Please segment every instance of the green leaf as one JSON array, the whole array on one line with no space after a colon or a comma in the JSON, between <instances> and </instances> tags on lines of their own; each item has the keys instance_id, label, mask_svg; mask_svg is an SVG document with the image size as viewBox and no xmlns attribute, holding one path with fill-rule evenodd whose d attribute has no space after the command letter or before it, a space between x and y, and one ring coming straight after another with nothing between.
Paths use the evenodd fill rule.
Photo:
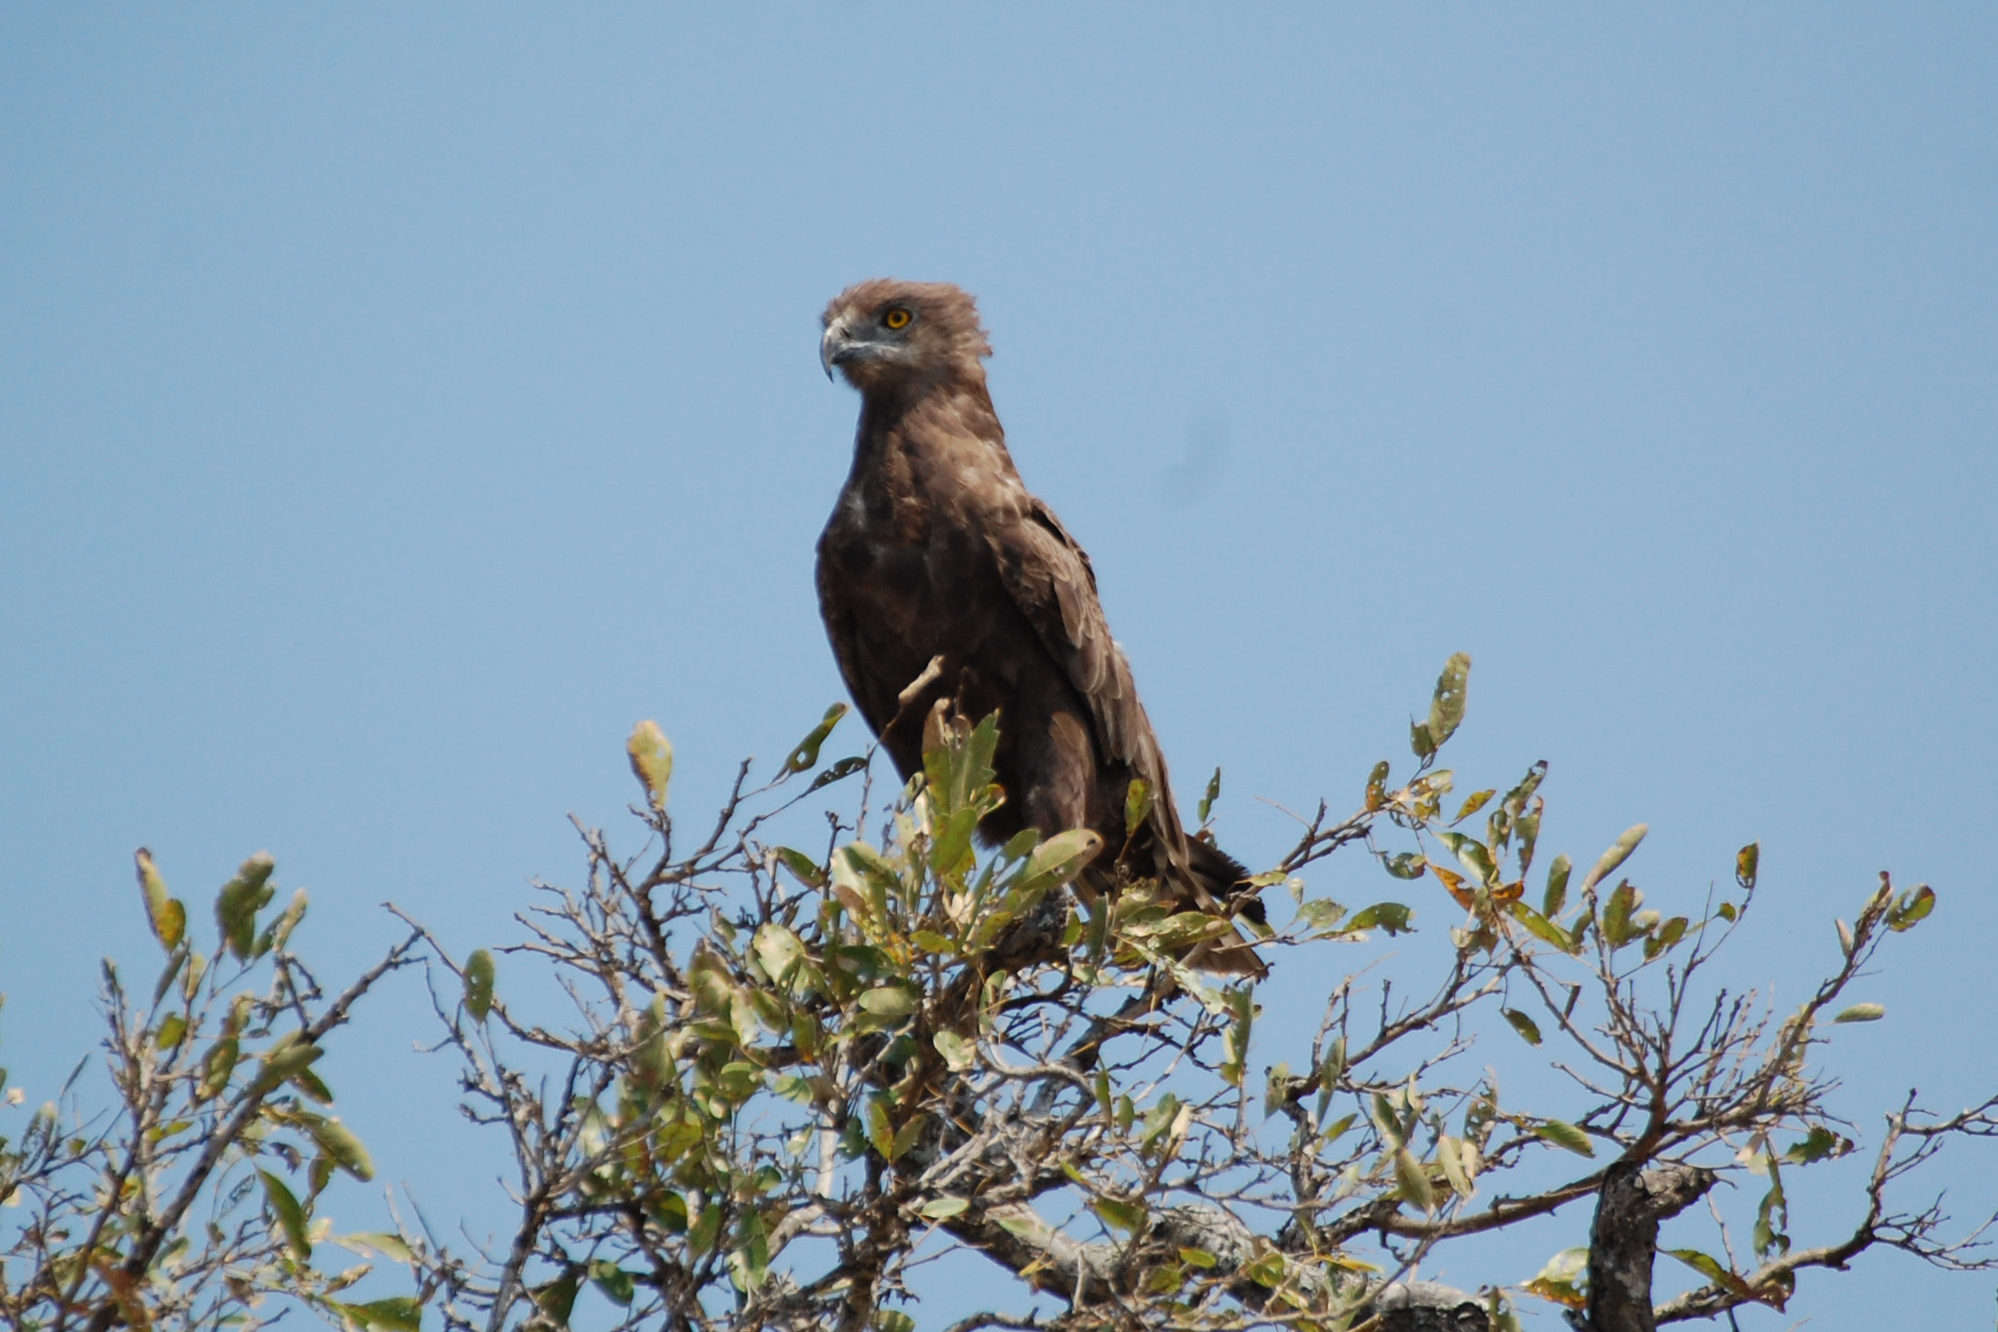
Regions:
<instances>
[{"instance_id":1,"label":"green leaf","mask_svg":"<svg viewBox=\"0 0 1998 1332\"><path fill-rule=\"evenodd\" d=\"M1642 894L1625 879L1613 890L1603 914L1602 923L1603 936L1612 948L1618 948L1631 941L1640 932L1633 923L1633 916L1642 900Z\"/></svg>"},{"instance_id":2,"label":"green leaf","mask_svg":"<svg viewBox=\"0 0 1998 1332\"><path fill-rule=\"evenodd\" d=\"M912 1316L900 1311L893 1310L877 1309L873 1315L873 1332L915 1332L916 1324Z\"/></svg>"},{"instance_id":3,"label":"green leaf","mask_svg":"<svg viewBox=\"0 0 1998 1332\"><path fill-rule=\"evenodd\" d=\"M655 1092L664 1087L675 1075L675 1062L666 1040L665 1031L668 1019L666 1001L664 994L655 994L646 1008L637 1015L629 1067L634 1080L642 1088Z\"/></svg>"},{"instance_id":4,"label":"green leaf","mask_svg":"<svg viewBox=\"0 0 1998 1332\"><path fill-rule=\"evenodd\" d=\"M1757 1218L1751 1233L1751 1242L1758 1256L1765 1259L1786 1252L1791 1244L1785 1231L1788 1221L1786 1194L1782 1184L1779 1171L1772 1160L1767 1162L1770 1187L1759 1204Z\"/></svg>"},{"instance_id":5,"label":"green leaf","mask_svg":"<svg viewBox=\"0 0 1998 1332\"><path fill-rule=\"evenodd\" d=\"M1419 760L1426 761L1433 757L1437 749L1437 745L1427 724L1422 722L1412 722L1410 728L1410 743L1412 752Z\"/></svg>"},{"instance_id":6,"label":"green leaf","mask_svg":"<svg viewBox=\"0 0 1998 1332\"><path fill-rule=\"evenodd\" d=\"M1316 1111L1317 1119L1322 1122L1329 1108L1331 1098L1338 1088L1346 1068L1347 1052L1345 1036L1341 1035L1334 1038L1326 1048L1318 1070L1319 1086Z\"/></svg>"},{"instance_id":7,"label":"green leaf","mask_svg":"<svg viewBox=\"0 0 1998 1332\"><path fill-rule=\"evenodd\" d=\"M1759 863L1759 843L1750 843L1741 848L1737 853L1736 864L1736 880L1743 891L1752 891L1755 885Z\"/></svg>"},{"instance_id":8,"label":"green leaf","mask_svg":"<svg viewBox=\"0 0 1998 1332\"><path fill-rule=\"evenodd\" d=\"M1544 1140L1582 1156L1593 1158L1594 1148L1588 1135L1582 1130L1571 1124L1562 1121L1549 1119L1538 1122L1533 1127L1533 1131Z\"/></svg>"},{"instance_id":9,"label":"green leaf","mask_svg":"<svg viewBox=\"0 0 1998 1332\"><path fill-rule=\"evenodd\" d=\"M1566 931L1526 905L1521 899L1505 904L1508 914L1523 925L1531 934L1564 953L1572 954L1577 951L1577 944Z\"/></svg>"},{"instance_id":10,"label":"green leaf","mask_svg":"<svg viewBox=\"0 0 1998 1332\"><path fill-rule=\"evenodd\" d=\"M156 1048L163 1050L170 1050L178 1048L185 1036L187 1025L185 1020L180 1014L170 1013L161 1021L155 1037Z\"/></svg>"},{"instance_id":11,"label":"green leaf","mask_svg":"<svg viewBox=\"0 0 1998 1332\"><path fill-rule=\"evenodd\" d=\"M1884 1006L1878 1003L1868 1002L1849 1006L1837 1014L1832 1021L1836 1023L1866 1022L1877 1021L1884 1017L1886 1012Z\"/></svg>"},{"instance_id":12,"label":"green leaf","mask_svg":"<svg viewBox=\"0 0 1998 1332\"><path fill-rule=\"evenodd\" d=\"M1466 835L1447 831L1437 834L1477 883L1488 886L1496 885L1498 875L1495 863L1490 852L1482 843Z\"/></svg>"},{"instance_id":13,"label":"green leaf","mask_svg":"<svg viewBox=\"0 0 1998 1332\"><path fill-rule=\"evenodd\" d=\"M324 1054L320 1047L298 1041L294 1033L272 1047L265 1055L257 1075L257 1086L266 1091L275 1088L307 1068Z\"/></svg>"},{"instance_id":14,"label":"green leaf","mask_svg":"<svg viewBox=\"0 0 1998 1332\"><path fill-rule=\"evenodd\" d=\"M1133 777L1127 787L1125 801L1125 827L1127 837L1144 824L1150 813L1153 801L1153 795L1150 785L1141 778Z\"/></svg>"},{"instance_id":15,"label":"green leaf","mask_svg":"<svg viewBox=\"0 0 1998 1332\"><path fill-rule=\"evenodd\" d=\"M1276 1113L1289 1102L1293 1082L1303 1081L1291 1078L1288 1063L1281 1061L1266 1070L1264 1104L1264 1112L1266 1118Z\"/></svg>"},{"instance_id":16,"label":"green leaf","mask_svg":"<svg viewBox=\"0 0 1998 1332\"><path fill-rule=\"evenodd\" d=\"M1406 1134L1399 1114L1394 1105L1384 1093L1376 1092L1370 1096L1370 1112L1375 1127L1389 1146L1399 1150L1405 1143Z\"/></svg>"},{"instance_id":17,"label":"green leaf","mask_svg":"<svg viewBox=\"0 0 1998 1332\"><path fill-rule=\"evenodd\" d=\"M388 1332L421 1332L421 1304L413 1297L391 1297L357 1304L343 1304L333 1301L333 1306L349 1320L365 1329L384 1329Z\"/></svg>"},{"instance_id":18,"label":"green leaf","mask_svg":"<svg viewBox=\"0 0 1998 1332\"><path fill-rule=\"evenodd\" d=\"M866 756L852 755L838 760L814 776L808 787L808 792L817 791L865 769L868 763Z\"/></svg>"},{"instance_id":19,"label":"green leaf","mask_svg":"<svg viewBox=\"0 0 1998 1332\"><path fill-rule=\"evenodd\" d=\"M1167 1093L1146 1112L1140 1134L1140 1147L1149 1150L1170 1130L1177 1117L1181 1103L1175 1095Z\"/></svg>"},{"instance_id":20,"label":"green leaf","mask_svg":"<svg viewBox=\"0 0 1998 1332\"><path fill-rule=\"evenodd\" d=\"M473 951L467 959L463 977L464 1001L467 1012L477 1022L484 1022L490 1010L493 997L496 971L493 955L488 950L481 948Z\"/></svg>"},{"instance_id":21,"label":"green leaf","mask_svg":"<svg viewBox=\"0 0 1998 1332\"><path fill-rule=\"evenodd\" d=\"M1470 1165L1466 1161L1475 1159L1475 1149L1461 1140L1445 1134L1439 1136L1437 1147L1437 1159L1452 1190L1459 1198L1468 1199L1473 1196L1475 1189Z\"/></svg>"},{"instance_id":22,"label":"green leaf","mask_svg":"<svg viewBox=\"0 0 1998 1332\"><path fill-rule=\"evenodd\" d=\"M1413 1155L1404 1147L1397 1147L1394 1153L1394 1167L1397 1180L1397 1191L1402 1199L1426 1212L1433 1211L1435 1206L1434 1190L1426 1171Z\"/></svg>"},{"instance_id":23,"label":"green leaf","mask_svg":"<svg viewBox=\"0 0 1998 1332\"><path fill-rule=\"evenodd\" d=\"M1213 807L1221 792L1221 769L1217 766L1213 773L1197 806L1197 823L1204 826L1208 821Z\"/></svg>"},{"instance_id":24,"label":"green leaf","mask_svg":"<svg viewBox=\"0 0 1998 1332\"><path fill-rule=\"evenodd\" d=\"M216 1042L202 1059L202 1074L196 1086L196 1100L205 1102L220 1094L226 1087L239 1057L240 1045L236 1036L226 1036Z\"/></svg>"},{"instance_id":25,"label":"green leaf","mask_svg":"<svg viewBox=\"0 0 1998 1332\"><path fill-rule=\"evenodd\" d=\"M1353 917L1348 928L1355 933L1379 927L1392 936L1412 930L1412 910L1404 904L1390 901L1383 901L1364 908Z\"/></svg>"},{"instance_id":26,"label":"green leaf","mask_svg":"<svg viewBox=\"0 0 1998 1332\"><path fill-rule=\"evenodd\" d=\"M274 891L269 882L275 863L268 854L261 852L244 861L237 873L218 893L214 910L228 949L240 960L247 960L254 954L256 913L269 903Z\"/></svg>"},{"instance_id":27,"label":"green leaf","mask_svg":"<svg viewBox=\"0 0 1998 1332\"><path fill-rule=\"evenodd\" d=\"M258 955L266 954L274 948L281 950L286 947L293 932L305 916L308 905L308 895L304 889L297 889L293 894L284 911L268 925L258 941L255 950Z\"/></svg>"},{"instance_id":28,"label":"green leaf","mask_svg":"<svg viewBox=\"0 0 1998 1332\"><path fill-rule=\"evenodd\" d=\"M920 1215L931 1220L943 1220L962 1214L970 1208L969 1199L952 1195L946 1195L929 1200L920 1210Z\"/></svg>"},{"instance_id":29,"label":"green leaf","mask_svg":"<svg viewBox=\"0 0 1998 1332\"><path fill-rule=\"evenodd\" d=\"M806 949L801 939L789 927L774 921L766 921L757 928L752 946L759 965L773 983L784 984L794 968L806 955Z\"/></svg>"},{"instance_id":30,"label":"green leaf","mask_svg":"<svg viewBox=\"0 0 1998 1332\"><path fill-rule=\"evenodd\" d=\"M807 854L787 846L776 847L775 853L779 861L800 883L809 888L822 889L826 882L826 871Z\"/></svg>"},{"instance_id":31,"label":"green leaf","mask_svg":"<svg viewBox=\"0 0 1998 1332\"><path fill-rule=\"evenodd\" d=\"M1502 810L1513 819L1521 817L1548 772L1548 762L1542 758L1531 765L1521 781L1507 792L1502 802Z\"/></svg>"},{"instance_id":32,"label":"green leaf","mask_svg":"<svg viewBox=\"0 0 1998 1332\"><path fill-rule=\"evenodd\" d=\"M1273 1290L1282 1286L1289 1277L1289 1269L1282 1252L1272 1248L1260 1255L1241 1269L1241 1274L1261 1285Z\"/></svg>"},{"instance_id":33,"label":"green leaf","mask_svg":"<svg viewBox=\"0 0 1998 1332\"><path fill-rule=\"evenodd\" d=\"M1461 723L1465 710L1467 683L1471 662L1470 655L1460 652L1450 657L1438 678L1427 720L1424 726L1433 751L1447 742Z\"/></svg>"},{"instance_id":34,"label":"green leaf","mask_svg":"<svg viewBox=\"0 0 1998 1332\"><path fill-rule=\"evenodd\" d=\"M530 1293L537 1307L559 1326L566 1327L571 1317L576 1297L580 1288L581 1270L573 1266L566 1269L561 1276L541 1286L533 1288Z\"/></svg>"},{"instance_id":35,"label":"green leaf","mask_svg":"<svg viewBox=\"0 0 1998 1332\"><path fill-rule=\"evenodd\" d=\"M1501 1013L1518 1034L1532 1046L1539 1046L1542 1042L1542 1035L1537 1025L1529 1015L1517 1009L1505 1008Z\"/></svg>"},{"instance_id":36,"label":"green leaf","mask_svg":"<svg viewBox=\"0 0 1998 1332\"><path fill-rule=\"evenodd\" d=\"M277 1220L294 1257L302 1262L310 1259L312 1246L308 1237L305 1212L283 1180L267 1171L258 1170L268 1208Z\"/></svg>"},{"instance_id":37,"label":"green leaf","mask_svg":"<svg viewBox=\"0 0 1998 1332\"><path fill-rule=\"evenodd\" d=\"M865 1130L869 1143L884 1160L893 1161L894 1132L885 1099L877 1094L867 1100L864 1107Z\"/></svg>"},{"instance_id":38,"label":"green leaf","mask_svg":"<svg viewBox=\"0 0 1998 1332\"><path fill-rule=\"evenodd\" d=\"M1742 1282L1725 1265L1706 1253L1690 1248L1669 1248L1662 1251L1692 1268L1718 1287L1728 1289L1740 1286Z\"/></svg>"},{"instance_id":39,"label":"green leaf","mask_svg":"<svg viewBox=\"0 0 1998 1332\"><path fill-rule=\"evenodd\" d=\"M1517 854L1522 882L1532 864L1539 834L1542 816L1542 802L1537 799L1529 811L1521 814L1514 820L1513 829L1517 838Z\"/></svg>"},{"instance_id":40,"label":"green leaf","mask_svg":"<svg viewBox=\"0 0 1998 1332\"><path fill-rule=\"evenodd\" d=\"M337 1243L354 1251L372 1250L398 1263L410 1263L415 1256L400 1236L383 1232L356 1232L337 1239Z\"/></svg>"},{"instance_id":41,"label":"green leaf","mask_svg":"<svg viewBox=\"0 0 1998 1332\"><path fill-rule=\"evenodd\" d=\"M1142 1202L1122 1200L1108 1197L1099 1197L1091 1201L1090 1208L1107 1226L1128 1236L1134 1236L1144 1232L1148 1219L1148 1211Z\"/></svg>"},{"instance_id":42,"label":"green leaf","mask_svg":"<svg viewBox=\"0 0 1998 1332\"><path fill-rule=\"evenodd\" d=\"M1068 881L1101 850L1102 840L1097 834L1087 829L1070 829L1039 843L1029 856L1023 884L1036 883L1045 880L1048 887Z\"/></svg>"},{"instance_id":43,"label":"green leaf","mask_svg":"<svg viewBox=\"0 0 1998 1332\"><path fill-rule=\"evenodd\" d=\"M358 1137L336 1118L326 1117L309 1126L311 1135L321 1151L341 1169L354 1178L364 1182L373 1179L374 1169L370 1155Z\"/></svg>"},{"instance_id":44,"label":"green leaf","mask_svg":"<svg viewBox=\"0 0 1998 1332\"><path fill-rule=\"evenodd\" d=\"M1541 912L1544 917L1551 921L1558 915L1565 905L1568 881L1571 873L1571 860L1566 854L1559 854L1549 865Z\"/></svg>"},{"instance_id":45,"label":"green leaf","mask_svg":"<svg viewBox=\"0 0 1998 1332\"><path fill-rule=\"evenodd\" d=\"M1254 1014L1253 996L1251 990L1243 985L1226 990L1224 1000L1232 1019L1224 1037L1223 1058L1219 1070L1221 1077L1231 1086L1241 1086Z\"/></svg>"},{"instance_id":46,"label":"green leaf","mask_svg":"<svg viewBox=\"0 0 1998 1332\"><path fill-rule=\"evenodd\" d=\"M1805 1137L1792 1144L1782 1155L1781 1159L1788 1163L1809 1164L1822 1160L1839 1158L1850 1153L1855 1145L1852 1140L1821 1125L1811 1128Z\"/></svg>"},{"instance_id":47,"label":"green leaf","mask_svg":"<svg viewBox=\"0 0 1998 1332\"><path fill-rule=\"evenodd\" d=\"M891 902L901 893L901 883L894 866L876 849L864 842L854 841L839 847L834 859L832 878L835 893L846 901L842 888L855 893L861 904L861 911L877 921L886 920Z\"/></svg>"},{"instance_id":48,"label":"green leaf","mask_svg":"<svg viewBox=\"0 0 1998 1332\"><path fill-rule=\"evenodd\" d=\"M1675 916L1650 931L1644 945L1644 956L1648 962L1668 951L1682 940L1689 926L1688 917Z\"/></svg>"},{"instance_id":49,"label":"green leaf","mask_svg":"<svg viewBox=\"0 0 1998 1332\"><path fill-rule=\"evenodd\" d=\"M781 770L782 774L789 775L804 771L817 764L820 747L849 709L845 703L836 703L827 709L820 723L802 739L787 758Z\"/></svg>"},{"instance_id":50,"label":"green leaf","mask_svg":"<svg viewBox=\"0 0 1998 1332\"><path fill-rule=\"evenodd\" d=\"M694 1256L701 1256L711 1251L719 1234L722 1216L719 1202L710 1201L702 1209L688 1231L687 1242L689 1250Z\"/></svg>"},{"instance_id":51,"label":"green leaf","mask_svg":"<svg viewBox=\"0 0 1998 1332\"><path fill-rule=\"evenodd\" d=\"M592 1260L588 1265L588 1274L591 1281L609 1300L622 1307L630 1305L635 1295L636 1285L633 1274L618 1267L616 1263L606 1260Z\"/></svg>"},{"instance_id":52,"label":"green leaf","mask_svg":"<svg viewBox=\"0 0 1998 1332\"><path fill-rule=\"evenodd\" d=\"M1314 932L1332 932L1346 914L1346 907L1330 899L1312 899L1300 904L1291 928Z\"/></svg>"},{"instance_id":53,"label":"green leaf","mask_svg":"<svg viewBox=\"0 0 1998 1332\"><path fill-rule=\"evenodd\" d=\"M739 1290L755 1292L767 1280L770 1256L767 1230L761 1212L753 1209L743 1213L738 1226L738 1243L730 1258L731 1276Z\"/></svg>"},{"instance_id":54,"label":"green leaf","mask_svg":"<svg viewBox=\"0 0 1998 1332\"><path fill-rule=\"evenodd\" d=\"M1625 830L1602 855L1584 879L1580 891L1587 893L1625 862L1648 832L1648 824L1638 823Z\"/></svg>"},{"instance_id":55,"label":"green leaf","mask_svg":"<svg viewBox=\"0 0 1998 1332\"><path fill-rule=\"evenodd\" d=\"M627 751L631 769L645 790L651 809L661 812L665 810L674 760L673 747L656 722L651 720L642 720L635 725L627 740Z\"/></svg>"},{"instance_id":56,"label":"green leaf","mask_svg":"<svg viewBox=\"0 0 1998 1332\"><path fill-rule=\"evenodd\" d=\"M1426 871L1426 860L1420 852L1402 852L1391 855L1384 855L1382 861L1384 869L1394 878L1411 881L1422 878Z\"/></svg>"},{"instance_id":57,"label":"green leaf","mask_svg":"<svg viewBox=\"0 0 1998 1332\"><path fill-rule=\"evenodd\" d=\"M890 1143L888 1158L891 1162L898 1160L914 1147L929 1122L929 1116L924 1112L918 1111L894 1133Z\"/></svg>"},{"instance_id":58,"label":"green leaf","mask_svg":"<svg viewBox=\"0 0 1998 1332\"><path fill-rule=\"evenodd\" d=\"M918 997L917 991L911 986L899 984L880 985L859 995L858 1004L861 1009L878 1017L895 1021L907 1018L915 1011Z\"/></svg>"},{"instance_id":59,"label":"green leaf","mask_svg":"<svg viewBox=\"0 0 1998 1332\"><path fill-rule=\"evenodd\" d=\"M138 877L151 929L165 950L171 953L184 938L186 914L184 904L171 897L148 849L140 847L135 854Z\"/></svg>"}]
</instances>

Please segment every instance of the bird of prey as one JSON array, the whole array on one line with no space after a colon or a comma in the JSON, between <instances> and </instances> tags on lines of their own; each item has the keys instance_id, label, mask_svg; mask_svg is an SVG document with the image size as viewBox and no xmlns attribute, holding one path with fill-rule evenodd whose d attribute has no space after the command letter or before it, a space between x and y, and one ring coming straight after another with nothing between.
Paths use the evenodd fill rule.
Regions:
<instances>
[{"instance_id":1,"label":"bird of prey","mask_svg":"<svg viewBox=\"0 0 1998 1332\"><path fill-rule=\"evenodd\" d=\"M820 361L829 378L836 369L862 396L851 470L818 545L817 590L833 654L858 707L905 778L921 770L925 719L940 699L956 717L974 720L998 711L1000 737L993 767L1008 799L981 824L980 835L997 845L1027 826L1044 835L1084 826L1100 835L1102 849L1075 881L1086 893L1114 892L1135 879L1157 879L1162 900L1176 909L1264 920L1242 864L1183 828L1168 784L1166 765L1125 658L1108 629L1089 558L1048 506L1027 489L1009 454L981 363L992 352L971 295L952 285L874 278L840 292L824 311ZM1262 962L1233 931L1194 950L1187 960L1210 970L1263 975ZM1126 828L1126 795L1133 778L1145 781L1152 799L1140 827Z\"/></svg>"}]
</instances>

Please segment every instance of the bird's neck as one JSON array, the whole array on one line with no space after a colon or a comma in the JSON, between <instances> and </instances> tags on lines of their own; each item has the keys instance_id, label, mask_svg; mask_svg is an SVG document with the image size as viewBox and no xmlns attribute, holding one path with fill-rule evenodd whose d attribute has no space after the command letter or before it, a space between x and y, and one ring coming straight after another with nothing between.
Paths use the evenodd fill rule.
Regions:
<instances>
[{"instance_id":1,"label":"bird's neck","mask_svg":"<svg viewBox=\"0 0 1998 1332\"><path fill-rule=\"evenodd\" d=\"M864 393L855 439L857 470L864 470L876 461L875 453L893 444L905 431L918 430L931 434L966 436L987 442L1005 456L1004 432L981 374L926 382L908 382L879 386Z\"/></svg>"}]
</instances>

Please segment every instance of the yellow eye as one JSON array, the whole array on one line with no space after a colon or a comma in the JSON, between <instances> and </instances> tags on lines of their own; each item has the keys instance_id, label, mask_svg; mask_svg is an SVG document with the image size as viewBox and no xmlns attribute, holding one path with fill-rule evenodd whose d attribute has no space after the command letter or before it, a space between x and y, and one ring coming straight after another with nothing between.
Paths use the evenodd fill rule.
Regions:
<instances>
[{"instance_id":1,"label":"yellow eye","mask_svg":"<svg viewBox=\"0 0 1998 1332\"><path fill-rule=\"evenodd\" d=\"M896 307L888 310L883 317L883 322L889 330L901 330L910 324L912 320L912 313L904 308Z\"/></svg>"}]
</instances>

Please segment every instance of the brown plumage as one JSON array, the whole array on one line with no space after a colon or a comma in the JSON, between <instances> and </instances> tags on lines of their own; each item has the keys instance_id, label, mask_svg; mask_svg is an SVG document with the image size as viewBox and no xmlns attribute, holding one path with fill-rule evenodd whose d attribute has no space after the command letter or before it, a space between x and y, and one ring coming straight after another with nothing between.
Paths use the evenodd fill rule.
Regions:
<instances>
[{"instance_id":1,"label":"brown plumage","mask_svg":"<svg viewBox=\"0 0 1998 1332\"><path fill-rule=\"evenodd\" d=\"M989 395L982 360L992 354L971 296L950 284L874 279L842 291L826 308L820 357L829 377L836 368L862 395L852 469L818 545L817 583L822 613L839 668L863 715L905 777L920 770L924 722L937 700L968 720L1000 713L1000 744L993 766L1008 799L980 828L996 844L1029 825L1045 834L1085 826L1102 836L1104 849L1077 881L1088 892L1113 892L1131 878L1157 878L1178 908L1264 919L1242 866L1210 843L1186 835L1173 802L1164 760L1122 652L1108 631L1088 557L1046 504L1028 492L1011 459ZM1214 970L1262 973L1264 967L1244 943L1204 944L1189 960ZM1132 778L1143 778L1153 795L1142 826L1125 829L1126 794ZM900 696L939 655L942 670L905 701Z\"/></svg>"}]
</instances>

